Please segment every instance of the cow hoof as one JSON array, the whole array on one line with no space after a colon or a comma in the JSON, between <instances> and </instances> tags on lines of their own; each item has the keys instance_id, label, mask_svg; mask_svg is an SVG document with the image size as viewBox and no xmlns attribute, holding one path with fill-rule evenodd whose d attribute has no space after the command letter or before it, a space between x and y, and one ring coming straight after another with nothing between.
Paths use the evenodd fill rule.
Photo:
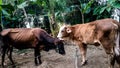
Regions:
<instances>
[{"instance_id":1,"label":"cow hoof","mask_svg":"<svg viewBox=\"0 0 120 68\"><path fill-rule=\"evenodd\" d=\"M110 66L107 68L114 68L114 66Z\"/></svg>"},{"instance_id":2,"label":"cow hoof","mask_svg":"<svg viewBox=\"0 0 120 68\"><path fill-rule=\"evenodd\" d=\"M16 68L16 66L14 65L12 65L12 68Z\"/></svg>"},{"instance_id":3,"label":"cow hoof","mask_svg":"<svg viewBox=\"0 0 120 68\"><path fill-rule=\"evenodd\" d=\"M40 65L43 63L40 61L39 64Z\"/></svg>"},{"instance_id":4,"label":"cow hoof","mask_svg":"<svg viewBox=\"0 0 120 68\"><path fill-rule=\"evenodd\" d=\"M42 64L42 62L35 64L35 66L38 66Z\"/></svg>"},{"instance_id":5,"label":"cow hoof","mask_svg":"<svg viewBox=\"0 0 120 68\"><path fill-rule=\"evenodd\" d=\"M5 68L5 66L1 66L0 68Z\"/></svg>"},{"instance_id":6,"label":"cow hoof","mask_svg":"<svg viewBox=\"0 0 120 68\"><path fill-rule=\"evenodd\" d=\"M87 60L83 62L82 61L81 66L83 66L87 64Z\"/></svg>"},{"instance_id":7,"label":"cow hoof","mask_svg":"<svg viewBox=\"0 0 120 68\"><path fill-rule=\"evenodd\" d=\"M35 64L35 66L39 66L39 64Z\"/></svg>"}]
</instances>

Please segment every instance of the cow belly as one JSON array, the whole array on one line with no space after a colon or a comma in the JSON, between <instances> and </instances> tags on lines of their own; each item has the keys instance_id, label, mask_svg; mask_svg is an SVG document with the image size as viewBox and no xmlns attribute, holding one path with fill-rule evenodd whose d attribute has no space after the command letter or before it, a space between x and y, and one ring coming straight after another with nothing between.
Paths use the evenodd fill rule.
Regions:
<instances>
[{"instance_id":1,"label":"cow belly","mask_svg":"<svg viewBox=\"0 0 120 68\"><path fill-rule=\"evenodd\" d=\"M19 43L21 44L16 43L18 44L13 44L14 47L18 49L25 49L29 48L33 48L36 47L30 44L26 44L22 43L24 44Z\"/></svg>"}]
</instances>

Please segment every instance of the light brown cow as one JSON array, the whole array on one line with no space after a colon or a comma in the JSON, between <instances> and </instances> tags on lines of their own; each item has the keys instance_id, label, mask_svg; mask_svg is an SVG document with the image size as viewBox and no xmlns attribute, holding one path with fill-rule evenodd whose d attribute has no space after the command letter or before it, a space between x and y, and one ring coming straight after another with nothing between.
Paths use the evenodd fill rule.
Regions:
<instances>
[{"instance_id":1,"label":"light brown cow","mask_svg":"<svg viewBox=\"0 0 120 68\"><path fill-rule=\"evenodd\" d=\"M101 19L103 20L98 20L84 24L78 24L71 26L65 25L60 28L59 32L57 37L61 39L62 40L71 40L71 41L76 43L79 46L82 58L82 65L84 65L85 64L87 59L86 58L87 45L91 44L97 46L102 45L106 53L107 54L108 54L110 58L108 59L110 59L109 63L110 61L110 66L111 68L114 67L115 60L116 60L120 59L120 48L119 41L120 43L119 37L120 27L120 23L115 20L111 19ZM119 63L120 65L120 61L116 61Z\"/></svg>"}]
</instances>

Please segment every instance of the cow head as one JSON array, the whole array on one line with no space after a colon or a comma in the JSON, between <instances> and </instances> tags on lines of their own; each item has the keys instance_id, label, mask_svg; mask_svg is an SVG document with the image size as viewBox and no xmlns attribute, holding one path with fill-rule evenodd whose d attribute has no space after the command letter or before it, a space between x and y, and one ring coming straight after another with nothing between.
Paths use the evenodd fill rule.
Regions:
<instances>
[{"instance_id":1,"label":"cow head","mask_svg":"<svg viewBox=\"0 0 120 68\"><path fill-rule=\"evenodd\" d=\"M63 44L62 40L56 39L55 38L54 43L47 43L46 41L43 43L45 47L44 48L45 51L49 51L50 50L55 49L56 52L60 54L65 55L64 42Z\"/></svg>"},{"instance_id":2,"label":"cow head","mask_svg":"<svg viewBox=\"0 0 120 68\"><path fill-rule=\"evenodd\" d=\"M72 27L68 25L65 25L60 28L60 29L57 37L61 40L65 40L65 38L69 37L69 36L72 32Z\"/></svg>"},{"instance_id":3,"label":"cow head","mask_svg":"<svg viewBox=\"0 0 120 68\"><path fill-rule=\"evenodd\" d=\"M60 40L55 40L56 52L60 54L65 55L64 43Z\"/></svg>"}]
</instances>

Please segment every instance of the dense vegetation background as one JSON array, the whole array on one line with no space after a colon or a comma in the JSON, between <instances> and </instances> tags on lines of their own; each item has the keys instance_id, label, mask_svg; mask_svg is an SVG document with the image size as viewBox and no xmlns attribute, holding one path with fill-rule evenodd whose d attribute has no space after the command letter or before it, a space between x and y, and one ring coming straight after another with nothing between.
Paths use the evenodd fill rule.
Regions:
<instances>
[{"instance_id":1,"label":"dense vegetation background","mask_svg":"<svg viewBox=\"0 0 120 68\"><path fill-rule=\"evenodd\" d=\"M52 33L53 36L56 36L56 34L58 31L60 24L66 23L69 24L85 23L91 21L99 19L108 18L112 17L111 16L112 11L115 9L119 9L120 7L120 1L118 0L106 0L106 2L100 3L98 2L103 0L0 0L1 23L1 29L12 28L20 28L24 27L25 28L36 27L40 27L48 31L48 33Z\"/></svg>"}]
</instances>

